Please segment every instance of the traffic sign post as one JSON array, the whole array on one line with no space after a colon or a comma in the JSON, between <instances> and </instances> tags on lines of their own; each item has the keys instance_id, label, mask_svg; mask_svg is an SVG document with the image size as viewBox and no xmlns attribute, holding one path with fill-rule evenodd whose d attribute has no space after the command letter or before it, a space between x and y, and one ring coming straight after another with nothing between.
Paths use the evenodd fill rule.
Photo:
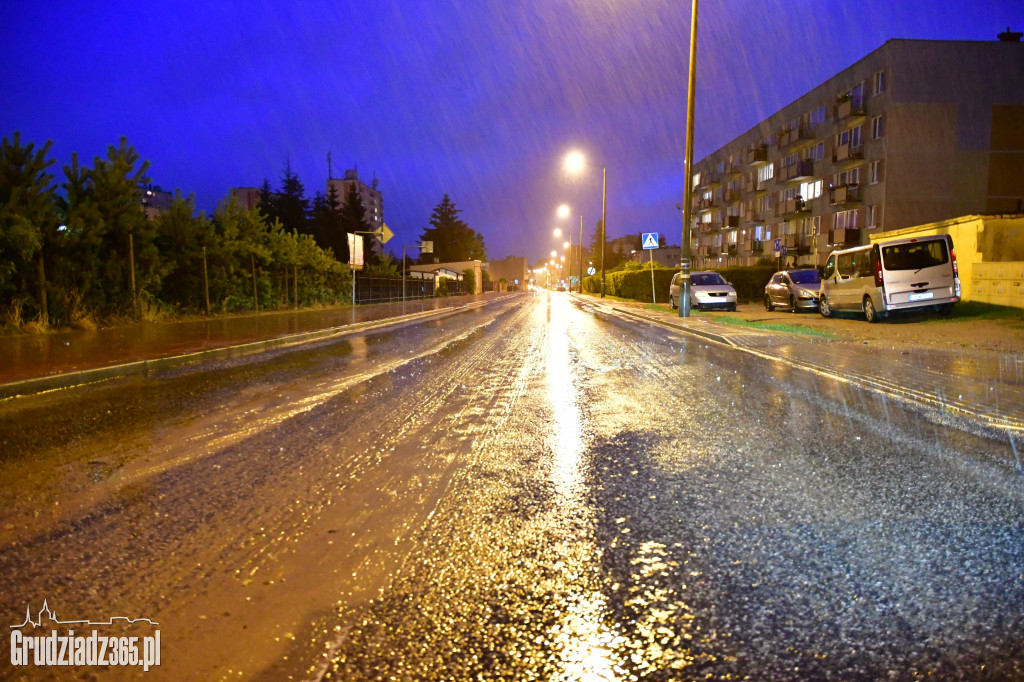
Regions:
<instances>
[{"instance_id":1,"label":"traffic sign post","mask_svg":"<svg viewBox=\"0 0 1024 682\"><path fill-rule=\"evenodd\" d=\"M650 263L652 287L652 302L656 305L656 298L654 272L653 257L653 250L657 249L659 245L659 233L642 233L642 249L650 251Z\"/></svg>"}]
</instances>

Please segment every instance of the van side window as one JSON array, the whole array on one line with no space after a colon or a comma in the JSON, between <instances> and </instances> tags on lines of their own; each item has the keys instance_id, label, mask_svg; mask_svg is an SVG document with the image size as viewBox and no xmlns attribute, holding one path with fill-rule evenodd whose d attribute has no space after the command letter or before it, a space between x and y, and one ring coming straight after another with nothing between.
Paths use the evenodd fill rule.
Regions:
<instances>
[{"instance_id":1,"label":"van side window","mask_svg":"<svg viewBox=\"0 0 1024 682\"><path fill-rule=\"evenodd\" d=\"M837 259L837 270L841 277L848 279L856 275L857 271L857 264L855 260L855 255L858 259L862 254L840 254Z\"/></svg>"},{"instance_id":2,"label":"van side window","mask_svg":"<svg viewBox=\"0 0 1024 682\"><path fill-rule=\"evenodd\" d=\"M824 278L829 279L834 276L836 267L835 260L835 256L830 256L825 266L824 273Z\"/></svg>"},{"instance_id":3,"label":"van side window","mask_svg":"<svg viewBox=\"0 0 1024 682\"><path fill-rule=\"evenodd\" d=\"M858 262L858 277L872 277L873 273L871 253L869 251L861 252Z\"/></svg>"}]
</instances>

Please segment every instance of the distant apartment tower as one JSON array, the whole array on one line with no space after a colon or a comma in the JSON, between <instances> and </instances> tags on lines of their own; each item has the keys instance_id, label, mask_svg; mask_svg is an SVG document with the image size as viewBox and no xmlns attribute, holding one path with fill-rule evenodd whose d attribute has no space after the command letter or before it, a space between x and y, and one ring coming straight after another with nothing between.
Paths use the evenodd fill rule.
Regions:
<instances>
[{"instance_id":1,"label":"distant apartment tower","mask_svg":"<svg viewBox=\"0 0 1024 682\"><path fill-rule=\"evenodd\" d=\"M163 189L159 186L148 184L138 184L139 201L148 219L152 220L169 209L174 199L174 194Z\"/></svg>"},{"instance_id":2,"label":"distant apartment tower","mask_svg":"<svg viewBox=\"0 0 1024 682\"><path fill-rule=\"evenodd\" d=\"M760 258L772 258L776 238L787 248L786 264L822 264L832 248L868 243L869 234L969 215L1021 212L1024 199L1024 46L1019 35L1007 32L992 42L893 40L693 165L693 251L696 269L755 264Z\"/></svg>"},{"instance_id":3,"label":"distant apartment tower","mask_svg":"<svg viewBox=\"0 0 1024 682\"><path fill-rule=\"evenodd\" d=\"M234 201L237 206L242 209L251 210L255 208L259 205L260 195L260 189L252 187L235 187L230 189L230 199Z\"/></svg>"},{"instance_id":4,"label":"distant apartment tower","mask_svg":"<svg viewBox=\"0 0 1024 682\"><path fill-rule=\"evenodd\" d=\"M354 185L361 199L365 212L365 217L371 231L379 230L384 223L382 194L378 188L379 182L375 177L371 184L367 185L359 179L357 169L350 169L345 171L344 178L329 178L327 182L328 193L333 187L337 193L339 201L343 204L351 186ZM367 239L365 243L379 253L383 253L383 247L377 239Z\"/></svg>"}]
</instances>

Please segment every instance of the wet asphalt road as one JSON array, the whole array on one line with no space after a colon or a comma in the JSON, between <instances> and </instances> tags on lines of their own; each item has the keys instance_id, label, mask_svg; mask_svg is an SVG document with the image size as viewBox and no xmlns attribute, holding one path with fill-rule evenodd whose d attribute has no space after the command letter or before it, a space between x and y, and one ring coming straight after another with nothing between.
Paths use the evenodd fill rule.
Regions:
<instances>
[{"instance_id":1,"label":"wet asphalt road","mask_svg":"<svg viewBox=\"0 0 1024 682\"><path fill-rule=\"evenodd\" d=\"M0 403L2 546L0 550L0 617L15 625L45 599L66 617L134 615L160 622L162 665L144 676L153 679L454 679L581 680L1024 679L1024 490L1008 443L953 430L853 386L672 331L579 309L563 294L524 296L430 321L210 367ZM142 671L74 670L74 677L123 678ZM5 659L0 676L48 679L50 674L8 667Z\"/></svg>"}]
</instances>

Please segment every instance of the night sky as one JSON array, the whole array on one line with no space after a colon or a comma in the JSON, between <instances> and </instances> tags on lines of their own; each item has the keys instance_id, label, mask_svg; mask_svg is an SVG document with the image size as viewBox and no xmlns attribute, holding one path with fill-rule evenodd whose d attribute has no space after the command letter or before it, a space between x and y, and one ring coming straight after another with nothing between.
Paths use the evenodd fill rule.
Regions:
<instances>
[{"instance_id":1,"label":"night sky","mask_svg":"<svg viewBox=\"0 0 1024 682\"><path fill-rule=\"evenodd\" d=\"M20 131L24 143L52 140L58 183L74 151L89 165L123 136L149 162L152 184L195 196L197 210L211 212L233 186L259 186L267 178L276 189L288 161L310 197L325 189L330 151L335 178L356 166L363 181L379 179L386 221L398 236L385 247L400 255L402 244L416 243L434 207L448 192L470 226L483 234L489 259L522 254L534 261L556 247L551 230L561 223L578 235L581 211L589 235L600 215L601 171L592 169L578 179L566 175L561 162L569 150L578 149L609 170L608 237L656 230L672 244L680 243L683 174L690 3L683 0L440 0L163 3L8 1L0 5L0 64L3 68L0 137ZM1024 1L1011 0L706 0L700 5L694 159L698 160L893 38L991 40L1008 27L1024 31ZM554 213L561 202L573 206L573 217L561 222Z\"/></svg>"}]
</instances>

